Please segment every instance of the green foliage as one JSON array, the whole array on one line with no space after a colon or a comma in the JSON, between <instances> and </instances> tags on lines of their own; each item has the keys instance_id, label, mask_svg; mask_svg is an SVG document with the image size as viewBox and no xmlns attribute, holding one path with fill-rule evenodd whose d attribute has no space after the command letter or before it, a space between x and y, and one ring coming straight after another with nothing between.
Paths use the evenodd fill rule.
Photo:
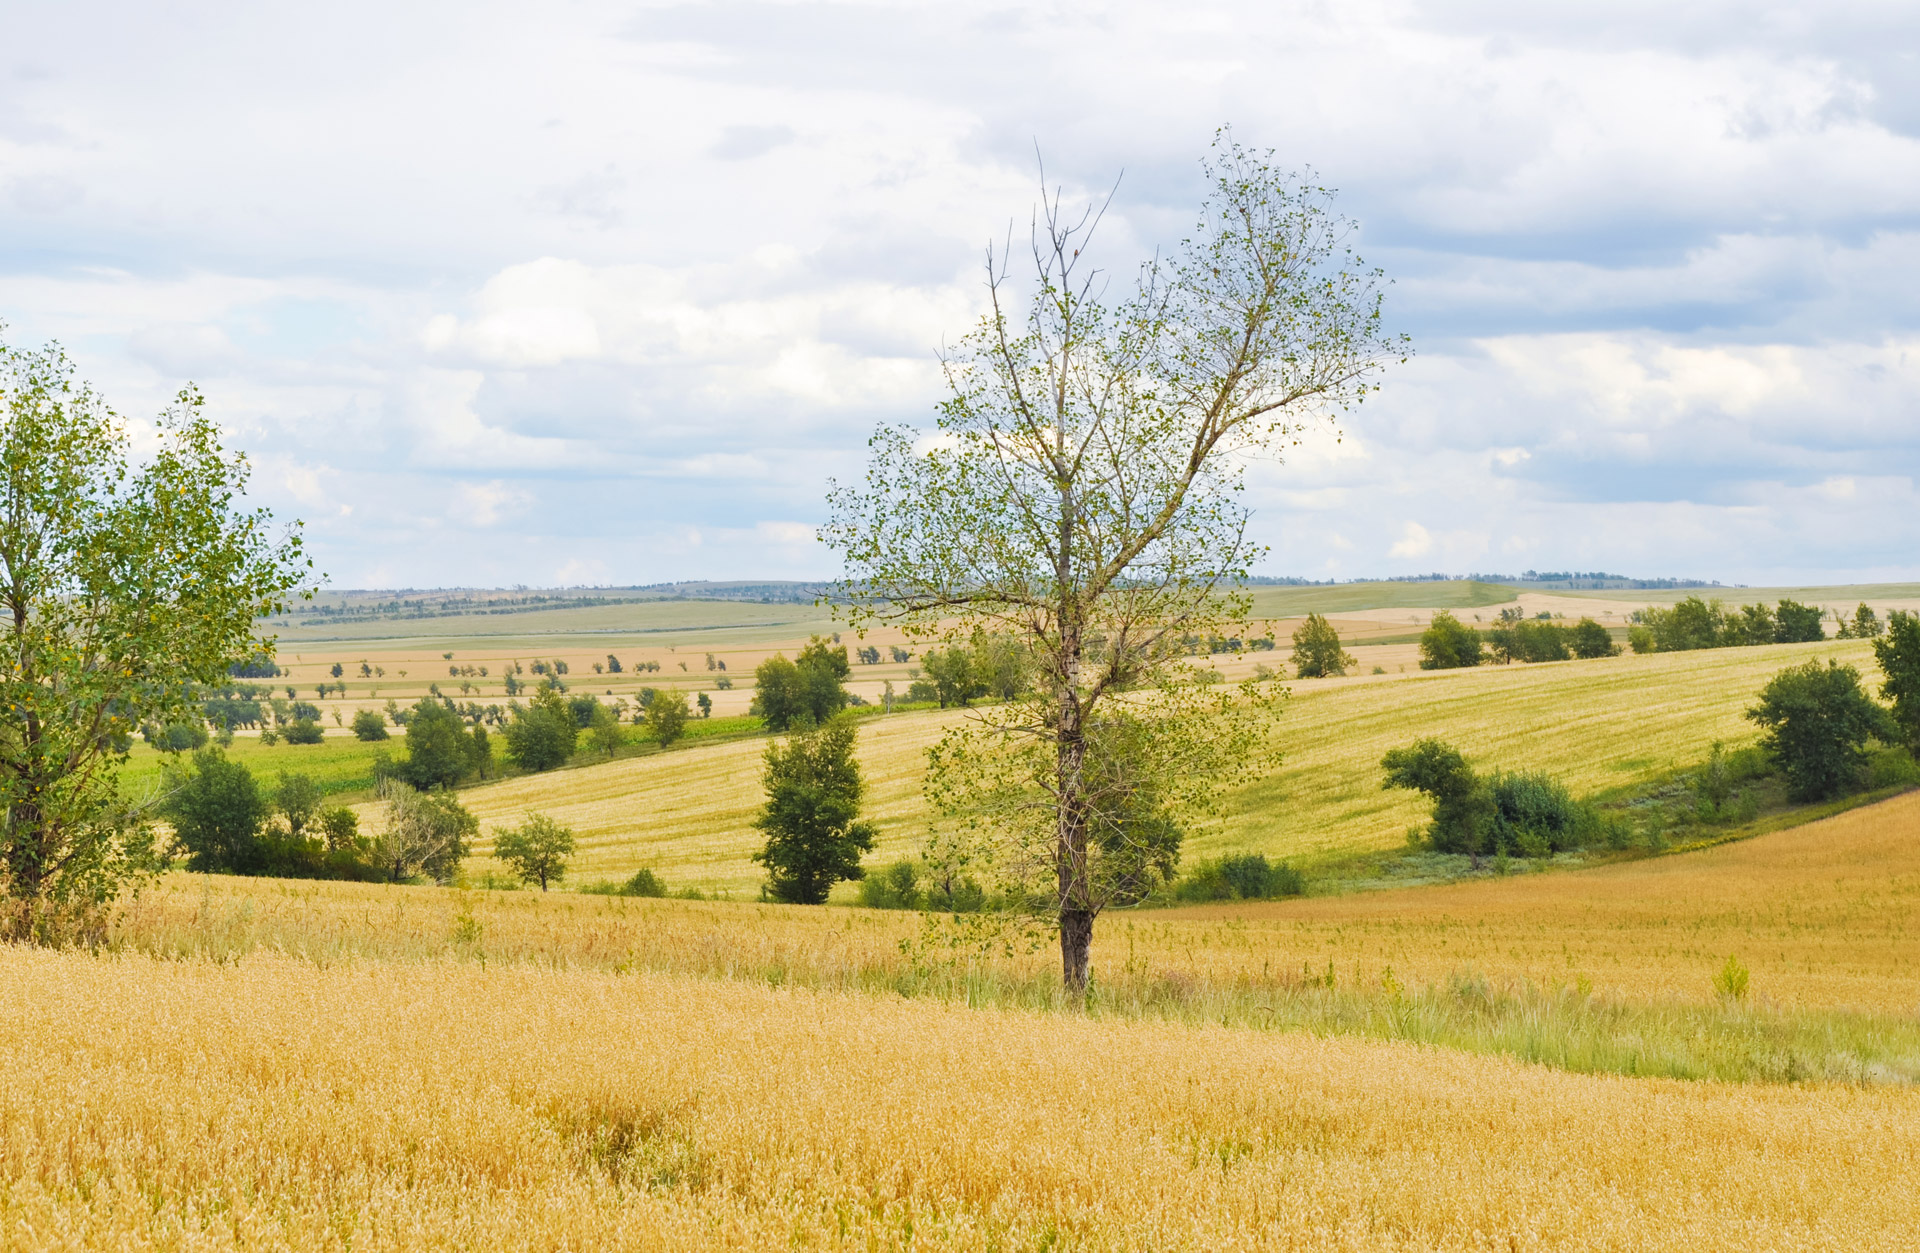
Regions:
<instances>
[{"instance_id":1,"label":"green foliage","mask_svg":"<svg viewBox=\"0 0 1920 1253\"><path fill-rule=\"evenodd\" d=\"M976 676L971 654L964 645L956 644L948 648L927 650L923 663L931 693L942 709L951 706L965 707L975 699L986 694L986 686Z\"/></svg>"},{"instance_id":2,"label":"green foliage","mask_svg":"<svg viewBox=\"0 0 1920 1253\"><path fill-rule=\"evenodd\" d=\"M803 904L824 904L834 882L861 879L860 855L872 848L875 831L871 824L857 820L864 789L852 752L857 729L849 716L841 715L816 728L803 725L794 729L785 746L771 743L766 751L764 779L768 800L754 825L768 836L764 847L752 857L768 868L768 893L774 900Z\"/></svg>"},{"instance_id":3,"label":"green foliage","mask_svg":"<svg viewBox=\"0 0 1920 1253\"><path fill-rule=\"evenodd\" d=\"M1644 625L1634 625L1629 628L1629 645L1634 654L1647 654L1657 651L1657 644L1653 631Z\"/></svg>"},{"instance_id":4,"label":"green foliage","mask_svg":"<svg viewBox=\"0 0 1920 1253\"><path fill-rule=\"evenodd\" d=\"M1744 1000L1748 992L1750 980L1750 972L1735 956L1729 955L1724 964L1713 976L1713 986L1721 997L1731 1000Z\"/></svg>"},{"instance_id":5,"label":"green foliage","mask_svg":"<svg viewBox=\"0 0 1920 1253\"><path fill-rule=\"evenodd\" d=\"M1900 731L1886 710L1873 702L1862 688L1858 669L1829 660L1824 667L1816 659L1780 671L1761 692L1759 703L1747 710L1747 717L1765 729L1760 742L1787 780L1790 797L1801 802L1836 797L1860 784L1865 759L1864 746L1872 738L1895 743Z\"/></svg>"},{"instance_id":6,"label":"green foliage","mask_svg":"<svg viewBox=\"0 0 1920 1253\"><path fill-rule=\"evenodd\" d=\"M1406 748L1390 750L1381 761L1386 773L1382 788L1404 788L1421 791L1433 798L1435 806L1434 818L1426 838L1436 852L1479 854L1488 850L1494 815L1493 798L1459 751L1434 738L1425 738Z\"/></svg>"},{"instance_id":7,"label":"green foliage","mask_svg":"<svg viewBox=\"0 0 1920 1253\"><path fill-rule=\"evenodd\" d=\"M1842 617L1836 612L1836 616L1839 620L1838 638L1877 639L1885 629L1874 610L1861 601L1851 619Z\"/></svg>"},{"instance_id":8,"label":"green foliage","mask_svg":"<svg viewBox=\"0 0 1920 1253\"><path fill-rule=\"evenodd\" d=\"M549 687L539 690L527 707L517 710L505 729L508 756L522 768L538 772L553 769L565 764L575 751L578 729L570 704L557 690Z\"/></svg>"},{"instance_id":9,"label":"green foliage","mask_svg":"<svg viewBox=\"0 0 1920 1253\"><path fill-rule=\"evenodd\" d=\"M354 811L342 805L320 809L316 822L326 849L331 853L350 853L362 850L363 843L358 831L358 818Z\"/></svg>"},{"instance_id":10,"label":"green foliage","mask_svg":"<svg viewBox=\"0 0 1920 1253\"><path fill-rule=\"evenodd\" d=\"M595 700L592 720L588 728L588 738L594 747L612 757L626 739L616 712L610 707Z\"/></svg>"},{"instance_id":11,"label":"green foliage","mask_svg":"<svg viewBox=\"0 0 1920 1253\"><path fill-rule=\"evenodd\" d=\"M231 664L272 648L252 635L255 619L276 614L310 567L295 528L283 532L265 511L242 511L249 472L244 458L225 451L196 391L184 389L151 430L144 463L133 465L128 427L83 383L58 346L31 353L0 343L0 629L7 666L0 671L0 814L0 889L9 900L0 929L12 937L56 940L82 926L127 882L152 870L151 834L138 807L120 796L115 765L123 761L135 726L193 720L196 687L225 684Z\"/></svg>"},{"instance_id":12,"label":"green foliage","mask_svg":"<svg viewBox=\"0 0 1920 1253\"><path fill-rule=\"evenodd\" d=\"M1202 862L1180 876L1173 886L1172 894L1175 900L1191 902L1276 899L1301 895L1305 889L1304 879L1296 869L1284 862L1272 863L1262 854L1234 854Z\"/></svg>"},{"instance_id":13,"label":"green foliage","mask_svg":"<svg viewBox=\"0 0 1920 1253\"><path fill-rule=\"evenodd\" d=\"M1451 613L1443 610L1435 613L1430 625L1421 635L1419 643L1419 667L1424 670L1450 669L1477 666L1484 660L1482 640L1478 632L1462 623Z\"/></svg>"},{"instance_id":14,"label":"green foliage","mask_svg":"<svg viewBox=\"0 0 1920 1253\"><path fill-rule=\"evenodd\" d=\"M300 718L282 728L282 734L289 745L314 745L324 742L324 729L315 719Z\"/></svg>"},{"instance_id":15,"label":"green foliage","mask_svg":"<svg viewBox=\"0 0 1920 1253\"><path fill-rule=\"evenodd\" d=\"M477 772L476 751L464 721L448 703L426 696L413 706L406 724L407 759L396 769L398 777L420 790L454 786Z\"/></svg>"},{"instance_id":16,"label":"green foliage","mask_svg":"<svg viewBox=\"0 0 1920 1253\"><path fill-rule=\"evenodd\" d=\"M576 840L572 830L541 814L529 814L520 826L500 831L495 838L494 856L505 863L524 883L538 883L542 891L548 890L550 883L564 879L568 862L575 850Z\"/></svg>"},{"instance_id":17,"label":"green foliage","mask_svg":"<svg viewBox=\"0 0 1920 1253\"><path fill-rule=\"evenodd\" d=\"M294 838L301 838L318 813L322 797L321 791L309 775L301 774L289 774L282 772L272 799L274 806L286 820L289 833Z\"/></svg>"},{"instance_id":18,"label":"green foliage","mask_svg":"<svg viewBox=\"0 0 1920 1253\"><path fill-rule=\"evenodd\" d=\"M1304 623L1293 634L1292 662L1299 678L1343 676L1347 668L1355 664L1354 658L1343 650L1338 634L1325 617L1317 613L1309 613Z\"/></svg>"},{"instance_id":19,"label":"green foliage","mask_svg":"<svg viewBox=\"0 0 1920 1253\"><path fill-rule=\"evenodd\" d=\"M1582 617L1568 632L1568 645L1574 657L1582 659L1593 659L1617 655L1622 651L1619 645L1613 641L1606 628L1590 617Z\"/></svg>"},{"instance_id":20,"label":"green foliage","mask_svg":"<svg viewBox=\"0 0 1920 1253\"><path fill-rule=\"evenodd\" d=\"M1487 632L1487 640L1494 658L1503 663L1514 661L1535 662L1566 660L1571 657L1568 629L1553 623L1533 620L1501 621Z\"/></svg>"},{"instance_id":21,"label":"green foliage","mask_svg":"<svg viewBox=\"0 0 1920 1253\"><path fill-rule=\"evenodd\" d=\"M1824 614L1818 607L1805 605L1789 599L1781 599L1776 610L1776 630L1775 641L1781 643L1816 642L1825 638L1822 620Z\"/></svg>"},{"instance_id":22,"label":"green foliage","mask_svg":"<svg viewBox=\"0 0 1920 1253\"><path fill-rule=\"evenodd\" d=\"M676 690L661 693L647 709L647 729L650 736L663 748L668 747L683 735L690 715L689 704L684 693Z\"/></svg>"},{"instance_id":23,"label":"green foliage","mask_svg":"<svg viewBox=\"0 0 1920 1253\"><path fill-rule=\"evenodd\" d=\"M151 746L163 752L176 753L192 751L206 746L209 741L208 731L198 722L175 721L163 727L148 724L142 728L142 738Z\"/></svg>"},{"instance_id":24,"label":"green foliage","mask_svg":"<svg viewBox=\"0 0 1920 1253\"><path fill-rule=\"evenodd\" d=\"M1890 613L1884 636L1875 638L1872 646L1884 679L1879 694L1892 703L1891 717L1911 754L1920 758L1920 614L1895 610Z\"/></svg>"},{"instance_id":25,"label":"green foliage","mask_svg":"<svg viewBox=\"0 0 1920 1253\"><path fill-rule=\"evenodd\" d=\"M356 712L350 725L355 737L364 742L375 742L387 740L389 736L386 726L386 719L379 711L363 709Z\"/></svg>"},{"instance_id":26,"label":"green foliage","mask_svg":"<svg viewBox=\"0 0 1920 1253\"><path fill-rule=\"evenodd\" d=\"M661 898L668 895L667 888L656 872L649 868L642 868L627 880L615 882L611 881L582 886L578 891L591 894L645 898Z\"/></svg>"},{"instance_id":27,"label":"green foliage","mask_svg":"<svg viewBox=\"0 0 1920 1253\"><path fill-rule=\"evenodd\" d=\"M862 907L876 909L909 910L921 908L923 900L920 884L920 869L912 859L900 859L880 871L868 873L860 881L858 901Z\"/></svg>"},{"instance_id":28,"label":"green foliage","mask_svg":"<svg viewBox=\"0 0 1920 1253\"><path fill-rule=\"evenodd\" d=\"M398 778L383 781L377 792L384 805L384 828L372 841L370 854L383 873L394 882L403 882L425 875L439 881L448 880L470 849L470 843L479 831L477 819L460 805L452 792L423 793Z\"/></svg>"},{"instance_id":29,"label":"green foliage","mask_svg":"<svg viewBox=\"0 0 1920 1253\"><path fill-rule=\"evenodd\" d=\"M174 777L165 809L173 825L176 846L187 854L187 869L198 872L259 873L261 861L258 836L271 811L271 802L245 764L229 760L220 749L204 748Z\"/></svg>"},{"instance_id":30,"label":"green foliage","mask_svg":"<svg viewBox=\"0 0 1920 1253\"><path fill-rule=\"evenodd\" d=\"M756 691L751 711L764 719L768 729L781 733L802 722L822 724L848 705L848 697L842 683L851 670L845 646L835 646L816 635L795 662L776 654L756 669Z\"/></svg>"}]
</instances>

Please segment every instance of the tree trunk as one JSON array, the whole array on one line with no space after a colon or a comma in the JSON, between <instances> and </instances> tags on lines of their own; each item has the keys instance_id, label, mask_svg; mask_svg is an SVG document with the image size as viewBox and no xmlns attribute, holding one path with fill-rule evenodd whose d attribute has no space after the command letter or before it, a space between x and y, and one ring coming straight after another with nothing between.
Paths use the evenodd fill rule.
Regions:
<instances>
[{"instance_id":1,"label":"tree trunk","mask_svg":"<svg viewBox=\"0 0 1920 1253\"><path fill-rule=\"evenodd\" d=\"M1076 1000L1084 997L1089 977L1089 955L1095 915L1092 911L1084 908L1062 907L1059 918L1060 939L1064 985Z\"/></svg>"}]
</instances>

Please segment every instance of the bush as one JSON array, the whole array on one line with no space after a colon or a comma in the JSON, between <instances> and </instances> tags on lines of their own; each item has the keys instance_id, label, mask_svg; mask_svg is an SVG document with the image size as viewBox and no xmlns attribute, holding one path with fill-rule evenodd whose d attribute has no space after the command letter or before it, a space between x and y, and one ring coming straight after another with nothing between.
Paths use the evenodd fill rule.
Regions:
<instances>
[{"instance_id":1,"label":"bush","mask_svg":"<svg viewBox=\"0 0 1920 1253\"><path fill-rule=\"evenodd\" d=\"M1590 659L1618 655L1621 650L1606 628L1590 617L1583 617L1568 631L1568 644L1574 656L1581 659Z\"/></svg>"},{"instance_id":2,"label":"bush","mask_svg":"<svg viewBox=\"0 0 1920 1253\"><path fill-rule=\"evenodd\" d=\"M862 907L877 909L906 910L922 908L923 897L919 887L920 870L911 859L902 859L879 871L868 874L859 881L859 903Z\"/></svg>"},{"instance_id":3,"label":"bush","mask_svg":"<svg viewBox=\"0 0 1920 1253\"><path fill-rule=\"evenodd\" d=\"M1381 760L1386 773L1382 788L1407 788L1425 793L1434 799L1434 817L1425 837L1434 851L1475 855L1487 850L1493 817L1493 798L1460 753L1437 739L1425 738L1406 748L1391 750Z\"/></svg>"},{"instance_id":4,"label":"bush","mask_svg":"<svg viewBox=\"0 0 1920 1253\"><path fill-rule=\"evenodd\" d=\"M385 717L377 711L363 709L355 713L350 725L353 732L357 739L363 742L377 742L389 739Z\"/></svg>"},{"instance_id":5,"label":"bush","mask_svg":"<svg viewBox=\"0 0 1920 1253\"><path fill-rule=\"evenodd\" d=\"M1383 787L1403 787L1424 792L1434 799L1434 819L1424 838L1434 851L1476 856L1486 853L1540 858L1601 843L1623 844L1625 835L1586 803L1575 800L1560 781L1539 772L1497 773L1484 779L1476 774L1458 751L1436 739L1424 739L1409 747L1388 752L1381 763L1387 772Z\"/></svg>"},{"instance_id":6,"label":"bush","mask_svg":"<svg viewBox=\"0 0 1920 1253\"><path fill-rule=\"evenodd\" d=\"M1497 773L1487 782L1493 805L1493 844L1496 851L1537 858L1580 848L1594 842L1600 828L1599 818L1591 808L1575 801L1563 784L1545 773Z\"/></svg>"},{"instance_id":7,"label":"bush","mask_svg":"<svg viewBox=\"0 0 1920 1253\"><path fill-rule=\"evenodd\" d=\"M1635 654L1647 654L1657 651L1656 641L1651 629L1642 625L1631 626L1628 634L1629 646Z\"/></svg>"},{"instance_id":8,"label":"bush","mask_svg":"<svg viewBox=\"0 0 1920 1253\"><path fill-rule=\"evenodd\" d=\"M322 743L324 739L323 729L316 720L300 718L284 728L282 732L287 743L297 745L309 745Z\"/></svg>"},{"instance_id":9,"label":"bush","mask_svg":"<svg viewBox=\"0 0 1920 1253\"><path fill-rule=\"evenodd\" d=\"M1571 657L1565 628L1548 622L1523 620L1499 625L1488 631L1487 638L1496 659L1505 662L1516 660L1527 662L1566 660Z\"/></svg>"},{"instance_id":10,"label":"bush","mask_svg":"<svg viewBox=\"0 0 1920 1253\"><path fill-rule=\"evenodd\" d=\"M206 746L209 741L209 734L204 726L197 723L175 722L159 728L150 724L142 728L142 737L148 744L162 752L177 753L197 750Z\"/></svg>"},{"instance_id":11,"label":"bush","mask_svg":"<svg viewBox=\"0 0 1920 1253\"><path fill-rule=\"evenodd\" d=\"M1477 631L1460 623L1450 612L1440 611L1435 614L1430 625L1420 637L1420 669L1431 670L1477 666L1483 661L1482 642Z\"/></svg>"},{"instance_id":12,"label":"bush","mask_svg":"<svg viewBox=\"0 0 1920 1253\"><path fill-rule=\"evenodd\" d=\"M627 880L618 882L604 882L580 887L579 892L592 894L642 898L661 898L669 895L663 882L653 870L643 867Z\"/></svg>"},{"instance_id":13,"label":"bush","mask_svg":"<svg viewBox=\"0 0 1920 1253\"><path fill-rule=\"evenodd\" d=\"M259 834L271 811L271 802L244 763L228 760L220 749L203 748L170 779L171 793L166 806L178 847L188 854L187 869L198 872L260 873L263 859Z\"/></svg>"},{"instance_id":14,"label":"bush","mask_svg":"<svg viewBox=\"0 0 1920 1253\"><path fill-rule=\"evenodd\" d=\"M1255 900L1275 899L1301 895L1305 889L1304 878L1286 862L1272 863L1262 854L1234 854L1197 864L1175 882L1172 888L1172 896L1180 901Z\"/></svg>"},{"instance_id":15,"label":"bush","mask_svg":"<svg viewBox=\"0 0 1920 1253\"><path fill-rule=\"evenodd\" d=\"M1801 802L1835 797L1859 785L1865 763L1864 745L1874 737L1891 744L1899 739L1899 730L1886 710L1873 702L1861 687L1858 669L1829 660L1824 667L1816 660L1780 671L1762 691L1759 703L1745 715L1765 729L1761 744L1786 778L1790 797Z\"/></svg>"}]
</instances>

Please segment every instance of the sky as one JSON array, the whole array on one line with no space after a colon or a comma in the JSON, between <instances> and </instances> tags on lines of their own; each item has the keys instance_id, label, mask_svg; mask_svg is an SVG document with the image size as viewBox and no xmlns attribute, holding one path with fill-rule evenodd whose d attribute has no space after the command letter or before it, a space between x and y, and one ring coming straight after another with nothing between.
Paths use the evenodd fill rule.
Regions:
<instances>
[{"instance_id":1,"label":"sky","mask_svg":"<svg viewBox=\"0 0 1920 1253\"><path fill-rule=\"evenodd\" d=\"M152 416L190 379L254 468L253 499L298 520L332 587L548 586L834 575L834 555L814 539L829 478L857 478L877 423L931 424L942 389L936 354L980 316L985 245L1029 222L1044 171L1070 202L1118 190L1098 244L1117 273L1180 240L1206 192L1199 165L1218 126L1337 190L1366 262L1388 273L1387 323L1416 349L1357 414L1249 473L1262 573L1329 579L1447 571L1593 570L1757 584L1920 579L1920 6L1907 3L1179 3L547 3L0 3L0 322L15 347L58 341L124 416Z\"/></svg>"}]
</instances>

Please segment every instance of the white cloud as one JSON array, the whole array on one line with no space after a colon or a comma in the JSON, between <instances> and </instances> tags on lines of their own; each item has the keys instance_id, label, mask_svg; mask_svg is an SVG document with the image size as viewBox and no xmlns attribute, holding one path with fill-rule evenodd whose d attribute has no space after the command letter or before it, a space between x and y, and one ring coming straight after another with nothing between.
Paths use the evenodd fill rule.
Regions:
<instances>
[{"instance_id":1,"label":"white cloud","mask_svg":"<svg viewBox=\"0 0 1920 1253\"><path fill-rule=\"evenodd\" d=\"M1388 555L1395 558L1416 558L1428 555L1434 548L1433 537L1427 529L1416 522L1409 521L1404 524L1401 539L1389 548Z\"/></svg>"},{"instance_id":2,"label":"white cloud","mask_svg":"<svg viewBox=\"0 0 1920 1253\"><path fill-rule=\"evenodd\" d=\"M464 483L457 485L455 493L455 518L463 524L486 528L524 511L534 501L531 493L496 479L485 483Z\"/></svg>"}]
</instances>

